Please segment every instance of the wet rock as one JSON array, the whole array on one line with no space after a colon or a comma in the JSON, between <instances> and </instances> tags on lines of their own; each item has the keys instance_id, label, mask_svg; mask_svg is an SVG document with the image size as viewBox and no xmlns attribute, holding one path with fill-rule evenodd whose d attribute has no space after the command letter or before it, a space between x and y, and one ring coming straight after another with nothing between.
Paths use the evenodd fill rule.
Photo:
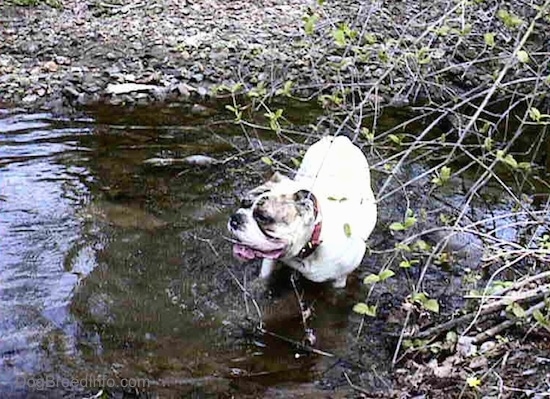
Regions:
<instances>
[{"instance_id":1,"label":"wet rock","mask_svg":"<svg viewBox=\"0 0 550 399\"><path fill-rule=\"evenodd\" d=\"M217 164L221 162L216 159L212 157L204 155L193 155L183 158L151 158L144 161L144 164L159 167L179 165L183 165L204 166L209 166Z\"/></svg>"},{"instance_id":2,"label":"wet rock","mask_svg":"<svg viewBox=\"0 0 550 399\"><path fill-rule=\"evenodd\" d=\"M194 104L191 108L191 112L192 114L204 116L213 115L216 111L200 104Z\"/></svg>"},{"instance_id":3,"label":"wet rock","mask_svg":"<svg viewBox=\"0 0 550 399\"><path fill-rule=\"evenodd\" d=\"M131 93L134 92L154 92L161 89L163 89L158 86L152 85L139 84L131 83L125 83L121 84L109 84L105 91L108 94L118 95Z\"/></svg>"},{"instance_id":4,"label":"wet rock","mask_svg":"<svg viewBox=\"0 0 550 399\"><path fill-rule=\"evenodd\" d=\"M202 155L192 155L183 159L183 162L188 164L190 165L207 166L219 163L220 162L216 159L208 156Z\"/></svg>"}]
</instances>

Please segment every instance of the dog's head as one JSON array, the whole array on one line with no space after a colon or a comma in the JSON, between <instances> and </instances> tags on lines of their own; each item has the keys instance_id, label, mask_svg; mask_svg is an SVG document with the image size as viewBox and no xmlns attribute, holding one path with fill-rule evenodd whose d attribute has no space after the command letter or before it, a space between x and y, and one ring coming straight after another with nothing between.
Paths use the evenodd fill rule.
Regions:
<instances>
[{"instance_id":1,"label":"dog's head","mask_svg":"<svg viewBox=\"0 0 550 399\"><path fill-rule=\"evenodd\" d=\"M266 258L275 259L295 257L312 236L316 220L316 213L315 200L310 192L302 189L292 180L276 172L272 178L262 185L248 192L241 201L240 207L230 218L228 222L228 229L237 241L234 245L233 252L236 257L242 260L248 260L256 258Z\"/></svg>"}]
</instances>

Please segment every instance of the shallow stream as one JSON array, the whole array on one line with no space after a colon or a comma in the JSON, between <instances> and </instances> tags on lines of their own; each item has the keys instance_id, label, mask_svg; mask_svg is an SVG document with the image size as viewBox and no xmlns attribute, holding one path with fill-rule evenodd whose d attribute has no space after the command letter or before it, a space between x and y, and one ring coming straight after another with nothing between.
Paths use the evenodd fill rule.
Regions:
<instances>
[{"instance_id":1,"label":"shallow stream","mask_svg":"<svg viewBox=\"0 0 550 399\"><path fill-rule=\"evenodd\" d=\"M272 335L252 334L256 313L245 300L237 281L252 281L257 275L257 266L244 267L232 259L230 245L224 240L226 219L236 203L236 195L260 180L262 175L244 169L244 156L222 164L157 166L143 162L154 157L183 157L200 154L223 160L234 155L238 131L203 109L199 115L181 107L127 110L98 108L72 118L62 118L47 113L33 114L3 109L0 114L0 358L0 397L55 396L80 397L98 392L111 379L118 384L113 390L135 395L136 389L119 389L122 378L146 388L138 391L165 397L180 397L193 392L198 397L240 395L262 396L281 391L311 393L324 385L347 385L340 371L331 374L341 359L298 351L294 345ZM315 307L323 310L313 323L321 351L343 354L358 353L350 320L357 325L360 319L350 309L362 297L360 281L355 277L345 293L336 294L326 287L308 286L307 293ZM284 274L276 294L261 303L267 330L300 342L303 334L295 295ZM383 370L388 355L380 344L369 351ZM296 112L303 117L307 125L307 112Z\"/></svg>"},{"instance_id":2,"label":"shallow stream","mask_svg":"<svg viewBox=\"0 0 550 399\"><path fill-rule=\"evenodd\" d=\"M0 398L53 397L83 398L103 391L129 397L294 397L340 397L351 391L344 371L368 389L388 389L391 385L389 370L396 334L389 334L389 320L400 327L399 303L391 295L403 296L407 286L398 280L383 287L384 317L365 323L350 309L367 295L360 278L381 269L375 258L366 258L343 292L298 280L299 289L316 314L310 324L316 339L316 352L299 349L304 333L298 302L287 272L283 270L267 292L258 297L264 333L253 330L258 324L258 311L239 286L252 283L258 274L258 264L241 265L232 258L225 225L239 194L261 181L264 175L247 163L252 145L256 154L281 148L276 136L245 137L222 109L176 106L172 107L127 109L102 107L87 110L76 117L61 117L46 113L30 114L14 109L0 109ZM443 298L460 291L462 273L437 270L428 277ZM294 125L305 127L315 119L317 110L297 105L288 115ZM404 202L393 201L380 209L380 224L402 217ZM469 237L464 237L464 257L459 267L474 266L482 256ZM146 160L189 157L202 154L217 160L198 165L191 162L159 165ZM371 238L375 247L394 246L380 227ZM502 234L514 240L514 229L502 229ZM432 199L434 208L449 207ZM507 206L492 204L494 213ZM461 198L448 194L448 203ZM388 120L380 122L392 126L397 122Z\"/></svg>"}]
</instances>

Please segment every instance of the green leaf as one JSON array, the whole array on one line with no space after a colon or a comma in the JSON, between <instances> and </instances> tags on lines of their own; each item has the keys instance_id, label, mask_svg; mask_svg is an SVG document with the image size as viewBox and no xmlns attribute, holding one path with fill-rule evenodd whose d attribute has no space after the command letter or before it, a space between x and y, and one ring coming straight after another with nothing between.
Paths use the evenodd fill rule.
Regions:
<instances>
[{"instance_id":1,"label":"green leaf","mask_svg":"<svg viewBox=\"0 0 550 399\"><path fill-rule=\"evenodd\" d=\"M440 175L441 179L445 181L447 181L450 179L451 173L451 168L446 166L444 166L441 168Z\"/></svg>"},{"instance_id":2,"label":"green leaf","mask_svg":"<svg viewBox=\"0 0 550 399\"><path fill-rule=\"evenodd\" d=\"M353 307L353 311L359 314L364 315L371 317L376 317L377 307L376 305L368 305L364 303L358 303Z\"/></svg>"},{"instance_id":3,"label":"green leaf","mask_svg":"<svg viewBox=\"0 0 550 399\"><path fill-rule=\"evenodd\" d=\"M482 382L480 379L474 376L470 377L468 377L466 381L467 385L472 388L477 388L481 386Z\"/></svg>"},{"instance_id":4,"label":"green leaf","mask_svg":"<svg viewBox=\"0 0 550 399\"><path fill-rule=\"evenodd\" d=\"M344 30L341 28L340 28L332 31L333 38L335 39L335 43L339 46L342 47L346 45L346 36Z\"/></svg>"},{"instance_id":5,"label":"green leaf","mask_svg":"<svg viewBox=\"0 0 550 399\"><path fill-rule=\"evenodd\" d=\"M523 50L521 50L516 53L517 58L520 62L525 63L529 62L529 56L527 52Z\"/></svg>"},{"instance_id":6,"label":"green leaf","mask_svg":"<svg viewBox=\"0 0 550 399\"><path fill-rule=\"evenodd\" d=\"M304 28L305 32L307 35L311 35L314 33L315 27L316 24L319 18L317 15L310 15L312 16L307 16L303 18L303 19L305 23Z\"/></svg>"},{"instance_id":7,"label":"green leaf","mask_svg":"<svg viewBox=\"0 0 550 399\"><path fill-rule=\"evenodd\" d=\"M380 277L379 276L374 274L369 274L371 275L366 276L363 281L364 284L367 285L376 283L380 281Z\"/></svg>"},{"instance_id":8,"label":"green leaf","mask_svg":"<svg viewBox=\"0 0 550 399\"><path fill-rule=\"evenodd\" d=\"M492 47L494 47L495 43L495 34L489 32L484 34L484 40L487 46Z\"/></svg>"},{"instance_id":9,"label":"green leaf","mask_svg":"<svg viewBox=\"0 0 550 399\"><path fill-rule=\"evenodd\" d=\"M268 165L273 165L273 162L271 158L266 156L262 156L264 157L261 157L261 161Z\"/></svg>"},{"instance_id":10,"label":"green leaf","mask_svg":"<svg viewBox=\"0 0 550 399\"><path fill-rule=\"evenodd\" d=\"M472 29L472 25L470 24L465 24L463 29L459 32L461 36L466 36L471 33Z\"/></svg>"},{"instance_id":11,"label":"green leaf","mask_svg":"<svg viewBox=\"0 0 550 399\"><path fill-rule=\"evenodd\" d=\"M491 151L493 144L493 139L489 137L485 138L483 147L488 151Z\"/></svg>"},{"instance_id":12,"label":"green leaf","mask_svg":"<svg viewBox=\"0 0 550 399\"><path fill-rule=\"evenodd\" d=\"M368 308L369 306L365 303L360 302L360 303L355 304L353 308L353 311L359 314L365 315L368 310Z\"/></svg>"},{"instance_id":13,"label":"green leaf","mask_svg":"<svg viewBox=\"0 0 550 399\"><path fill-rule=\"evenodd\" d=\"M516 302L515 302L511 304L511 310L515 317L520 318L524 318L526 315L525 310Z\"/></svg>"},{"instance_id":14,"label":"green leaf","mask_svg":"<svg viewBox=\"0 0 550 399\"><path fill-rule=\"evenodd\" d=\"M330 196L326 198L330 201L342 202L347 200L347 198L346 197L342 197L338 198L336 197Z\"/></svg>"},{"instance_id":15,"label":"green leaf","mask_svg":"<svg viewBox=\"0 0 550 399\"><path fill-rule=\"evenodd\" d=\"M416 264L417 264L421 261L417 260L413 259L414 260L404 260L400 262L399 266L402 268L410 268Z\"/></svg>"},{"instance_id":16,"label":"green leaf","mask_svg":"<svg viewBox=\"0 0 550 399\"><path fill-rule=\"evenodd\" d=\"M395 222L391 224L390 223L389 229L390 227L390 230L398 231L405 230L405 226L401 223L399 222Z\"/></svg>"},{"instance_id":17,"label":"green leaf","mask_svg":"<svg viewBox=\"0 0 550 399\"><path fill-rule=\"evenodd\" d=\"M391 141L399 145L403 144L402 143L402 138L396 135L392 134L391 133L388 137Z\"/></svg>"},{"instance_id":18,"label":"green leaf","mask_svg":"<svg viewBox=\"0 0 550 399\"><path fill-rule=\"evenodd\" d=\"M239 83L241 82L237 83L230 88L232 89L230 89L232 93L236 93L238 91L243 87L243 83Z\"/></svg>"},{"instance_id":19,"label":"green leaf","mask_svg":"<svg viewBox=\"0 0 550 399\"><path fill-rule=\"evenodd\" d=\"M301 165L301 161L293 157L292 156L291 161L295 167L299 167Z\"/></svg>"},{"instance_id":20,"label":"green leaf","mask_svg":"<svg viewBox=\"0 0 550 399\"><path fill-rule=\"evenodd\" d=\"M409 245L401 243L397 243L396 245L395 243L395 249L400 250L407 252L411 252L411 249Z\"/></svg>"},{"instance_id":21,"label":"green leaf","mask_svg":"<svg viewBox=\"0 0 550 399\"><path fill-rule=\"evenodd\" d=\"M439 313L439 304L437 300L435 299L429 299L423 303L423 305L425 309L434 313Z\"/></svg>"},{"instance_id":22,"label":"green leaf","mask_svg":"<svg viewBox=\"0 0 550 399\"><path fill-rule=\"evenodd\" d=\"M529 110L529 116L533 121L538 122L541 120L542 116L541 112L536 108L535 107L531 107Z\"/></svg>"},{"instance_id":23,"label":"green leaf","mask_svg":"<svg viewBox=\"0 0 550 399\"><path fill-rule=\"evenodd\" d=\"M486 134L489 130L491 126L492 125L488 122L485 122L481 128L480 129L480 133Z\"/></svg>"},{"instance_id":24,"label":"green leaf","mask_svg":"<svg viewBox=\"0 0 550 399\"><path fill-rule=\"evenodd\" d=\"M548 321L544 316L540 310L537 309L533 312L533 316L536 321L542 325L543 325L548 323Z\"/></svg>"},{"instance_id":25,"label":"green leaf","mask_svg":"<svg viewBox=\"0 0 550 399\"><path fill-rule=\"evenodd\" d=\"M437 35L442 36L447 36L451 29L448 25L444 25L440 27L435 31Z\"/></svg>"},{"instance_id":26,"label":"green leaf","mask_svg":"<svg viewBox=\"0 0 550 399\"><path fill-rule=\"evenodd\" d=\"M510 166L514 169L517 169L518 167L518 163L513 157L511 154L507 154L504 158L504 162Z\"/></svg>"},{"instance_id":27,"label":"green leaf","mask_svg":"<svg viewBox=\"0 0 550 399\"><path fill-rule=\"evenodd\" d=\"M445 338L445 342L450 344L454 344L458 342L458 334L454 331L448 331Z\"/></svg>"},{"instance_id":28,"label":"green leaf","mask_svg":"<svg viewBox=\"0 0 550 399\"><path fill-rule=\"evenodd\" d=\"M438 186L442 186L446 184L450 179L451 173L451 168L446 166L443 166L433 179L430 181Z\"/></svg>"},{"instance_id":29,"label":"green leaf","mask_svg":"<svg viewBox=\"0 0 550 399\"><path fill-rule=\"evenodd\" d=\"M497 13L497 15L502 21L505 25L505 26L509 28L514 29L520 26L523 22L523 20L516 15L507 11L508 10L500 9Z\"/></svg>"},{"instance_id":30,"label":"green leaf","mask_svg":"<svg viewBox=\"0 0 550 399\"><path fill-rule=\"evenodd\" d=\"M417 53L417 59L420 65L428 64L431 60L431 56L429 50L430 49L426 47L422 47Z\"/></svg>"},{"instance_id":31,"label":"green leaf","mask_svg":"<svg viewBox=\"0 0 550 399\"><path fill-rule=\"evenodd\" d=\"M370 305L366 313L364 314L370 317L376 317L377 311L377 306L375 305Z\"/></svg>"},{"instance_id":32,"label":"green leaf","mask_svg":"<svg viewBox=\"0 0 550 399\"><path fill-rule=\"evenodd\" d=\"M370 142L372 143L374 140L375 134L374 136L374 131L371 132L368 127L363 127L361 130L361 134Z\"/></svg>"},{"instance_id":33,"label":"green leaf","mask_svg":"<svg viewBox=\"0 0 550 399\"><path fill-rule=\"evenodd\" d=\"M423 251L426 252L431 250L431 246L425 241L420 239L421 240L417 240L414 244L414 247L418 249L419 251Z\"/></svg>"},{"instance_id":34,"label":"green leaf","mask_svg":"<svg viewBox=\"0 0 550 399\"><path fill-rule=\"evenodd\" d=\"M364 38L366 40L367 44L372 45L376 43L377 41L376 36L373 34L369 33L365 35Z\"/></svg>"},{"instance_id":35,"label":"green leaf","mask_svg":"<svg viewBox=\"0 0 550 399\"><path fill-rule=\"evenodd\" d=\"M422 292L421 292L413 295L412 299L415 303L416 302L423 304L428 300L428 298L426 294Z\"/></svg>"},{"instance_id":36,"label":"green leaf","mask_svg":"<svg viewBox=\"0 0 550 399\"><path fill-rule=\"evenodd\" d=\"M406 218L404 222L404 228L407 229L411 227L416 223L417 219L417 218L413 216L410 216Z\"/></svg>"},{"instance_id":37,"label":"green leaf","mask_svg":"<svg viewBox=\"0 0 550 399\"><path fill-rule=\"evenodd\" d=\"M378 276L379 276L379 281L384 281L389 278L395 275L395 274L391 269L388 269L381 271Z\"/></svg>"},{"instance_id":38,"label":"green leaf","mask_svg":"<svg viewBox=\"0 0 550 399\"><path fill-rule=\"evenodd\" d=\"M276 95L283 95L287 97L290 97L292 92L292 88L294 84L294 82L292 81L286 81L282 89L278 89L276 92Z\"/></svg>"},{"instance_id":39,"label":"green leaf","mask_svg":"<svg viewBox=\"0 0 550 399\"><path fill-rule=\"evenodd\" d=\"M346 222L343 226L345 235L348 237L350 237L352 233L351 228L351 226L347 223Z\"/></svg>"},{"instance_id":40,"label":"green leaf","mask_svg":"<svg viewBox=\"0 0 550 399\"><path fill-rule=\"evenodd\" d=\"M497 150L496 156L497 160L498 160L510 166L514 169L518 169L518 164L511 154L507 154L502 150Z\"/></svg>"}]
</instances>

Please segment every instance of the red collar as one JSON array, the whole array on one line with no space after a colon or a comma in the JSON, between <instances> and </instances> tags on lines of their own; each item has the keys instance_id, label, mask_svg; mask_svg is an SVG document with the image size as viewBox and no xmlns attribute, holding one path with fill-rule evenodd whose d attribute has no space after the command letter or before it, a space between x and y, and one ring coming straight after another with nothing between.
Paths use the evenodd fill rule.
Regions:
<instances>
[{"instance_id":1,"label":"red collar","mask_svg":"<svg viewBox=\"0 0 550 399\"><path fill-rule=\"evenodd\" d=\"M299 252L297 256L302 259L306 258L312 254L322 242L320 238L321 234L322 226L322 220L320 216L320 211L317 199L311 194L313 199L314 207L314 211L315 219L318 219L318 221L315 225L310 239Z\"/></svg>"}]
</instances>

